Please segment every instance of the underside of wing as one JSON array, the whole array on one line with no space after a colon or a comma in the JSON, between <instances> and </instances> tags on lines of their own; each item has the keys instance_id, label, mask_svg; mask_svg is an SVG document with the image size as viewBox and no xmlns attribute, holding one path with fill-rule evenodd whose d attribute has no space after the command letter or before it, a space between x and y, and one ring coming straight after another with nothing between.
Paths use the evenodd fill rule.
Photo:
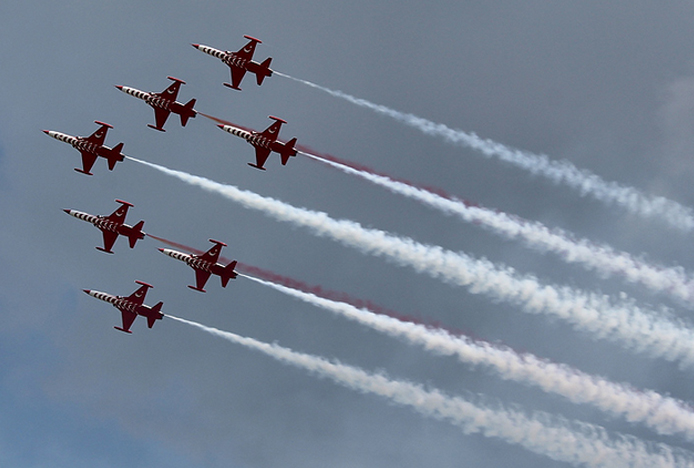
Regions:
<instances>
[{"instance_id":1,"label":"underside of wing","mask_svg":"<svg viewBox=\"0 0 694 468\"><path fill-rule=\"evenodd\" d=\"M114 244L118 237L118 234L114 232L108 231L103 231L103 235L104 247L103 249L105 252L112 253L112 248Z\"/></svg>"},{"instance_id":2,"label":"underside of wing","mask_svg":"<svg viewBox=\"0 0 694 468\"><path fill-rule=\"evenodd\" d=\"M232 89L240 89L239 86L243 79L246 73L246 69L235 66L231 66L231 73Z\"/></svg>"},{"instance_id":3,"label":"underside of wing","mask_svg":"<svg viewBox=\"0 0 694 468\"><path fill-rule=\"evenodd\" d=\"M125 310L121 310L122 320L122 326L121 330L130 333L130 328L137 316L137 314Z\"/></svg>"},{"instance_id":4,"label":"underside of wing","mask_svg":"<svg viewBox=\"0 0 694 468\"><path fill-rule=\"evenodd\" d=\"M163 130L163 127L167 120L170 114L170 111L163 109L159 108L155 108L155 114L156 128L162 130Z\"/></svg>"},{"instance_id":5,"label":"underside of wing","mask_svg":"<svg viewBox=\"0 0 694 468\"><path fill-rule=\"evenodd\" d=\"M211 275L211 273L205 271L199 270L195 270L196 278L196 289L203 291L206 284Z\"/></svg>"},{"instance_id":6,"label":"underside of wing","mask_svg":"<svg viewBox=\"0 0 694 468\"><path fill-rule=\"evenodd\" d=\"M264 165L268 158L271 152L271 150L266 148L256 148L256 163L255 167L259 168L260 169L264 169Z\"/></svg>"},{"instance_id":7,"label":"underside of wing","mask_svg":"<svg viewBox=\"0 0 694 468\"><path fill-rule=\"evenodd\" d=\"M97 158L97 156L93 154L86 151L81 151L82 163L82 169L80 172L91 175L91 170Z\"/></svg>"}]
</instances>

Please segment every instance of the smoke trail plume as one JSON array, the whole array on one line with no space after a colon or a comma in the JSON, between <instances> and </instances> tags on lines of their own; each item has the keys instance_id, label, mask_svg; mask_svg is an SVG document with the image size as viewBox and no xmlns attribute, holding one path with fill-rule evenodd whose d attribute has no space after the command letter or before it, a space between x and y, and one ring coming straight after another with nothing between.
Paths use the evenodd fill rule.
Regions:
<instances>
[{"instance_id":1,"label":"smoke trail plume","mask_svg":"<svg viewBox=\"0 0 694 468\"><path fill-rule=\"evenodd\" d=\"M392 336L423 347L428 351L445 356L456 356L462 363L485 366L493 370L502 378L538 387L546 392L560 395L575 403L590 404L613 416L622 417L633 423L642 423L662 435L680 434L690 441L694 441L694 412L682 401L663 396L654 391L636 391L624 385L584 373L568 366L549 362L529 353L519 354L509 348L481 341L475 341L463 336L453 336L444 330L431 329L419 324L408 323L342 302L331 300L309 293L246 275L242 276L310 304L324 309Z\"/></svg>"},{"instance_id":2,"label":"smoke trail plume","mask_svg":"<svg viewBox=\"0 0 694 468\"><path fill-rule=\"evenodd\" d=\"M496 265L485 259L475 259L463 253L452 252L439 247L419 243L411 239L399 237L380 230L365 228L353 221L331 219L327 213L298 208L280 201L251 192L127 156L132 160L156 169L187 183L218 194L247 208L262 211L275 219L306 227L316 235L328 237L341 243L358 249L364 253L386 258L402 266L409 266L419 272L455 285L467 287L471 293L484 294L493 299L514 304L527 313L544 314L564 320L577 329L590 333L593 337L614 341L629 349L680 363L681 368L694 365L694 332L677 319L668 320L643 311L632 303L613 303L608 296L577 291L565 286L543 285L532 275L519 275L511 268Z\"/></svg>"},{"instance_id":3,"label":"smoke trail plume","mask_svg":"<svg viewBox=\"0 0 694 468\"><path fill-rule=\"evenodd\" d=\"M295 366L359 392L379 395L401 405L411 407L422 415L450 422L460 427L467 434L477 433L519 445L533 452L578 466L605 467L613 468L624 467L694 467L694 458L685 451L673 449L662 444L655 446L628 436L611 439L603 428L585 423L572 422L544 413L536 412L529 416L518 411L501 408L494 409L473 403L460 397L451 397L436 389L430 390L409 382L392 380L382 374L370 374L361 369L307 354L296 352L278 345L266 343L169 315L173 319L253 350L259 351L281 362Z\"/></svg>"},{"instance_id":4,"label":"smoke trail plume","mask_svg":"<svg viewBox=\"0 0 694 468\"><path fill-rule=\"evenodd\" d=\"M477 206L421 188L363 168L358 169L347 163L313 153L302 151L306 156L349 174L357 176L399 194L412 198L447 214L456 215L465 221L483 226L508 239L522 239L527 246L545 252L554 252L568 263L578 263L605 276L616 274L622 275L629 282L641 284L656 292L667 293L679 300L686 306L691 308L694 290L694 283L681 266L668 268L650 265L635 259L626 252L618 252L606 245L597 245L585 239L574 239L571 235L560 229L551 229L541 223L526 220L500 212Z\"/></svg>"},{"instance_id":5,"label":"smoke trail plume","mask_svg":"<svg viewBox=\"0 0 694 468\"><path fill-rule=\"evenodd\" d=\"M624 186L615 182L607 181L587 170L578 168L567 160L553 161L547 156L514 149L489 139L484 139L473 133L451 128L411 114L398 111L354 96L281 73L276 74L304 84L359 106L392 118L426 134L441 138L448 143L473 149L490 158L494 157L523 169L534 175L541 175L557 185L563 184L577 191L583 196L588 195L595 199L608 205L617 205L636 215L646 218L654 218L664 220L671 226L687 232L694 230L694 210L663 197L647 195L632 187Z\"/></svg>"},{"instance_id":6,"label":"smoke trail plume","mask_svg":"<svg viewBox=\"0 0 694 468\"><path fill-rule=\"evenodd\" d=\"M418 316L409 316L401 314L377 304L372 301L356 298L345 292L327 289L319 285L312 285L303 281L262 268L244 263L238 262L235 270L245 277L250 276L290 288L313 294L319 297L348 304L360 309L366 309L376 314L389 316L403 322L417 323L428 328L435 328L444 330L452 335L460 335L464 332L447 328L435 321L425 320ZM164 238L148 234L148 236L168 245L196 255L204 254L204 251ZM226 264L232 260L221 256L219 262ZM471 336L469 332L465 332L466 336Z\"/></svg>"}]
</instances>

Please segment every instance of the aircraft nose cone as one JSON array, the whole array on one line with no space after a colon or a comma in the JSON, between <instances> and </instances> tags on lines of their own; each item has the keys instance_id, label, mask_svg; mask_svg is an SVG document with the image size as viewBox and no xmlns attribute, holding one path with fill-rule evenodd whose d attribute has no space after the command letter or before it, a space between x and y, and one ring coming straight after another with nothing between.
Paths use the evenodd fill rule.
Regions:
<instances>
[{"instance_id":1,"label":"aircraft nose cone","mask_svg":"<svg viewBox=\"0 0 694 468\"><path fill-rule=\"evenodd\" d=\"M197 49L199 48L199 44L192 43L194 44L190 44L195 48Z\"/></svg>"},{"instance_id":2,"label":"aircraft nose cone","mask_svg":"<svg viewBox=\"0 0 694 468\"><path fill-rule=\"evenodd\" d=\"M165 249L163 248L159 248L158 250L163 253L164 253Z\"/></svg>"},{"instance_id":3,"label":"aircraft nose cone","mask_svg":"<svg viewBox=\"0 0 694 468\"><path fill-rule=\"evenodd\" d=\"M45 134L49 134L49 131L47 130L42 130Z\"/></svg>"},{"instance_id":4,"label":"aircraft nose cone","mask_svg":"<svg viewBox=\"0 0 694 468\"><path fill-rule=\"evenodd\" d=\"M63 209L63 210L65 213L70 214L71 210L67 209Z\"/></svg>"},{"instance_id":5,"label":"aircraft nose cone","mask_svg":"<svg viewBox=\"0 0 694 468\"><path fill-rule=\"evenodd\" d=\"M217 128L224 129L225 125L220 124L216 125L219 127Z\"/></svg>"},{"instance_id":6,"label":"aircraft nose cone","mask_svg":"<svg viewBox=\"0 0 694 468\"><path fill-rule=\"evenodd\" d=\"M123 86L121 85L114 85L116 88L122 91Z\"/></svg>"},{"instance_id":7,"label":"aircraft nose cone","mask_svg":"<svg viewBox=\"0 0 694 468\"><path fill-rule=\"evenodd\" d=\"M87 293L85 294L90 294L91 290L85 289L83 289L83 292Z\"/></svg>"}]
</instances>

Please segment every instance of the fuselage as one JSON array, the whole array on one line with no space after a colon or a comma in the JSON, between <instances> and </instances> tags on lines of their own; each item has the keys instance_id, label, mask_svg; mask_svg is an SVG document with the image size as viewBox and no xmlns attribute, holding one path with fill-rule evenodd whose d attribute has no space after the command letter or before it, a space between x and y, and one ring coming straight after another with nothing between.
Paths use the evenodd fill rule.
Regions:
<instances>
[{"instance_id":1,"label":"fuselage","mask_svg":"<svg viewBox=\"0 0 694 468\"><path fill-rule=\"evenodd\" d=\"M137 315L145 316L149 319L160 319L164 317L164 314L160 312L161 302L154 307L150 307L130 300L126 297L118 296L103 292L85 289L84 292L93 297L111 304L119 310L133 313Z\"/></svg>"},{"instance_id":2,"label":"fuselage","mask_svg":"<svg viewBox=\"0 0 694 468\"><path fill-rule=\"evenodd\" d=\"M92 224L96 227L103 231L113 232L125 236L129 236L133 230L132 226L122 223L112 221L103 216L97 216L74 210L65 209L64 211L74 217ZM144 233L140 234L139 238L144 238Z\"/></svg>"},{"instance_id":3,"label":"fuselage","mask_svg":"<svg viewBox=\"0 0 694 468\"><path fill-rule=\"evenodd\" d=\"M191 255L170 249L158 249L164 254L173 258L184 262L194 269L203 271L220 276L223 274L224 266L218 263L213 263Z\"/></svg>"},{"instance_id":4,"label":"fuselage","mask_svg":"<svg viewBox=\"0 0 694 468\"><path fill-rule=\"evenodd\" d=\"M272 71L268 68L262 67L260 63L245 58L238 55L237 53L229 51L224 51L208 46L200 44L193 44L194 47L203 52L219 59L230 67L236 67L244 69L253 73L259 72L268 76L272 76Z\"/></svg>"},{"instance_id":5,"label":"fuselage","mask_svg":"<svg viewBox=\"0 0 694 468\"><path fill-rule=\"evenodd\" d=\"M115 86L121 91L144 101L152 107L166 110L172 112L177 113L183 106L175 100L168 100L156 95L153 93L146 92L127 86Z\"/></svg>"},{"instance_id":6,"label":"fuselage","mask_svg":"<svg viewBox=\"0 0 694 468\"><path fill-rule=\"evenodd\" d=\"M44 130L44 133L58 140L69 144L79 151L84 151L99 156L104 156L109 154L113 149L105 145L99 145L89 142L84 137L77 137L55 131Z\"/></svg>"},{"instance_id":7,"label":"fuselage","mask_svg":"<svg viewBox=\"0 0 694 468\"><path fill-rule=\"evenodd\" d=\"M109 303L120 310L123 310L137 314L142 315L140 311L143 307L148 310L148 307L128 300L126 298L98 291L90 290L83 290L87 294L98 299Z\"/></svg>"},{"instance_id":8,"label":"fuselage","mask_svg":"<svg viewBox=\"0 0 694 468\"><path fill-rule=\"evenodd\" d=\"M231 134L244 139L253 146L268 149L275 152L280 152L285 146L281 142L267 138L256 132L252 132L230 125L218 125L221 129Z\"/></svg>"}]
</instances>

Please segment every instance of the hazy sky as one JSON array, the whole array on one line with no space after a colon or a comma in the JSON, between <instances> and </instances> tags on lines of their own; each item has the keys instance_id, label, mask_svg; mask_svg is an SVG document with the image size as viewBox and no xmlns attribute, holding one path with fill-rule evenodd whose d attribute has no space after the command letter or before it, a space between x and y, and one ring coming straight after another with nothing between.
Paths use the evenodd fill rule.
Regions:
<instances>
[{"instance_id":1,"label":"hazy sky","mask_svg":"<svg viewBox=\"0 0 694 468\"><path fill-rule=\"evenodd\" d=\"M79 152L41 133L42 128L85 136L96 130L95 119L113 124L105 144L123 143L126 154L428 243L514 267L545 282L635 298L643 307L671 306L673 315L689 323L692 309L615 278L604 278L507 240L298 155L284 168L273 154L263 172L248 167L254 149L199 115L183 129L173 115L161 134L146 127L155 117L146 104L113 88L124 84L146 91L163 91L169 75L185 80L178 100L197 99L197 110L261 131L272 114L287 120L281 135L323 152L493 208L567 230L659 264L694 268L692 236L600 203L518 169L445 142L281 76L272 76L259 88L250 74L237 92L221 86L229 77L225 64L190 47L191 42L238 51L246 34L262 39L254 58L272 57L274 70L558 160L566 159L605 178L693 206L694 78L694 6L689 2L405 1L259 2L60 2L3 2L0 6L0 285L0 465L16 467L70 466L273 467L543 467L566 466L516 446L425 417L380 397L361 394L166 318L149 331L140 317L130 336L112 329L120 323L119 311L82 293L87 288L126 296L135 290L134 279L154 284L146 303L164 302L163 312L438 389L527 412L543 411L689 450L691 444L525 386L397 341L240 277L223 289L213 276L204 295L186 288L195 279L192 269L156 251L163 246L148 237L131 250L121 237L110 256L93 248L102 244L100 231L62 212L66 207L94 214L111 214L119 198L133 203L127 222L145 220L144 231L203 250L211 237L228 243L223 255L437 324L643 389L651 389L688 401L693 398L691 372L579 332L562 322L524 313L512 304L500 303L272 219L128 160L109 172L103 159L96 162L91 178L78 173Z\"/></svg>"}]
</instances>

